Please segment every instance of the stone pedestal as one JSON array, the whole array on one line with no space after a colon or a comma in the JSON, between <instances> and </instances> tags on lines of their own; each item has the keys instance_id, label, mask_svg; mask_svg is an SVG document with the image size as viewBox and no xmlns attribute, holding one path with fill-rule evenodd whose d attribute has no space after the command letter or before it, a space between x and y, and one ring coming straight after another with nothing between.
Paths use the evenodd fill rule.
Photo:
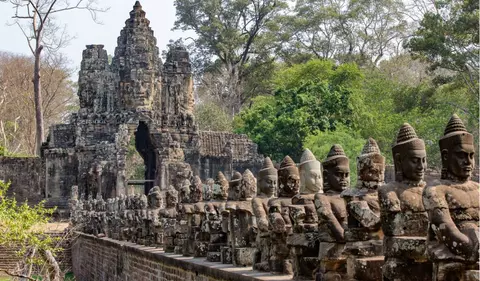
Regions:
<instances>
[{"instance_id":1,"label":"stone pedestal","mask_svg":"<svg viewBox=\"0 0 480 281\"><path fill-rule=\"evenodd\" d=\"M359 258L360 257L350 256L347 259L347 275L350 281L377 281L382 280L382 267L384 263L384 256L363 257Z\"/></svg>"},{"instance_id":2,"label":"stone pedestal","mask_svg":"<svg viewBox=\"0 0 480 281\"><path fill-rule=\"evenodd\" d=\"M230 247L226 246L221 248L221 260L222 264L231 264L233 263L232 258L232 249Z\"/></svg>"},{"instance_id":3,"label":"stone pedestal","mask_svg":"<svg viewBox=\"0 0 480 281\"><path fill-rule=\"evenodd\" d=\"M476 281L480 280L479 263L466 264L461 262L447 261L438 261L433 264L433 281Z\"/></svg>"},{"instance_id":4,"label":"stone pedestal","mask_svg":"<svg viewBox=\"0 0 480 281\"><path fill-rule=\"evenodd\" d=\"M233 251L232 260L233 265L238 266L244 266L244 267L253 265L253 257L256 249L255 248L247 247L241 248L243 247L239 248L235 248Z\"/></svg>"}]
</instances>

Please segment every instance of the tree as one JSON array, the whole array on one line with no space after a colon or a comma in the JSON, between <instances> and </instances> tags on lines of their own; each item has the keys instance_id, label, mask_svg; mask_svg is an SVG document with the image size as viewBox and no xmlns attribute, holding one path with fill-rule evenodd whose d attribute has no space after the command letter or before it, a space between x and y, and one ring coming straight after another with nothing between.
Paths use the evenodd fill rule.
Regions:
<instances>
[{"instance_id":1,"label":"tree","mask_svg":"<svg viewBox=\"0 0 480 281\"><path fill-rule=\"evenodd\" d=\"M238 112L240 108L252 94L244 92L244 83L249 75L253 74L257 68L274 61L270 56L268 40L262 40L266 33L267 27L272 21L286 6L286 1L282 0L229 0L225 1L215 0L175 0L176 12L176 19L174 29L181 30L193 30L197 36L194 40L192 54L196 68L197 76L209 71L213 75L219 74L224 77L220 98L228 103L227 108L232 115Z\"/></svg>"},{"instance_id":2,"label":"tree","mask_svg":"<svg viewBox=\"0 0 480 281\"><path fill-rule=\"evenodd\" d=\"M34 57L33 78L33 86L35 110L35 121L36 125L35 129L36 135L36 153L40 153L40 148L45 136L44 119L44 113L42 107L43 101L41 77L42 61L42 53L45 48L49 53L53 54L66 45L71 39L66 31L66 27L61 27L55 20L55 15L59 13L74 10L85 10L89 12L93 20L97 22L97 12L103 12L107 10L99 8L96 4L97 0L80 0L72 2L65 0L0 0L12 5L15 11L13 16L14 24L19 27L26 39L31 52Z\"/></svg>"},{"instance_id":3,"label":"tree","mask_svg":"<svg viewBox=\"0 0 480 281\"><path fill-rule=\"evenodd\" d=\"M287 154L298 160L304 148L306 138L318 131L334 131L340 125L351 126L353 118L352 109L353 85L357 85L358 81L361 77L361 73L356 66L347 64L336 67L331 61L313 61L303 65L295 66L279 71L276 81L278 88L273 96L261 96L253 99L253 103L251 107L242 111L235 122L237 132L246 134L259 145L260 152L280 161ZM306 73L313 73L312 76L302 75ZM294 79L288 79L290 75Z\"/></svg>"},{"instance_id":4,"label":"tree","mask_svg":"<svg viewBox=\"0 0 480 281\"><path fill-rule=\"evenodd\" d=\"M34 64L34 60L30 57L0 52L0 142L7 150L9 155L13 154L15 155L22 154L31 155L35 154L35 107L33 98L30 93L33 91L33 85L29 81L31 70ZM70 80L72 70L66 66L68 61L63 56L55 56L42 59L43 71L43 89L44 97L42 105L42 110L44 113L44 121L47 126L58 123L65 120L69 114L74 110L77 103L75 84Z\"/></svg>"},{"instance_id":5,"label":"tree","mask_svg":"<svg viewBox=\"0 0 480 281\"><path fill-rule=\"evenodd\" d=\"M422 58L431 63L431 69L434 70L440 68L450 70L458 74L464 83L469 89L473 95L478 97L479 93L479 88L478 84L480 63L478 59L480 54L479 27L478 23L479 13L479 5L478 1L468 0L447 0L445 1L435 1L434 5L434 9L425 13L418 29L406 45L414 57Z\"/></svg>"},{"instance_id":6,"label":"tree","mask_svg":"<svg viewBox=\"0 0 480 281\"><path fill-rule=\"evenodd\" d=\"M231 132L233 129L232 121L232 117L227 114L223 109L214 102L210 101L204 101L195 105L195 118L200 130L207 131L218 131Z\"/></svg>"},{"instance_id":7,"label":"tree","mask_svg":"<svg viewBox=\"0 0 480 281\"><path fill-rule=\"evenodd\" d=\"M10 185L0 180L0 234L0 245L10 247L19 248L18 255L25 258L26 267L20 270L12 272L5 269L0 268L0 272L4 272L11 276L24 278L30 280L37 280L32 277L32 265L47 265L44 272L39 272L44 277L55 277L48 280L60 280L60 275L59 268L54 256L55 250L55 241L51 236L45 235L44 228L54 210L44 208L43 202L31 208L26 202L20 204L14 199L9 198L5 195Z\"/></svg>"},{"instance_id":8,"label":"tree","mask_svg":"<svg viewBox=\"0 0 480 281\"><path fill-rule=\"evenodd\" d=\"M341 62L356 62L360 65L375 65L386 56L392 56L398 52L399 43L406 37L407 22L404 15L405 9L403 1L397 0L383 0L379 1L365 0L298 0L291 14L280 19L283 32L284 48L289 49L284 53L288 61L292 55L295 59L299 53L312 55L316 58L329 59L334 59Z\"/></svg>"}]
</instances>

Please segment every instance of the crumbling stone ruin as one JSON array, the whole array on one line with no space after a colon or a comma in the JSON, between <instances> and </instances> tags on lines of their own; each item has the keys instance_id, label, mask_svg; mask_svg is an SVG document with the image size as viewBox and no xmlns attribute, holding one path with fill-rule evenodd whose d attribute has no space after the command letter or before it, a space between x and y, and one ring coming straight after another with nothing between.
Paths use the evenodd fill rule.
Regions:
<instances>
[{"instance_id":1,"label":"crumbling stone ruin","mask_svg":"<svg viewBox=\"0 0 480 281\"><path fill-rule=\"evenodd\" d=\"M165 189L190 177L190 172L204 179L214 178L218 171L223 171L229 178L235 169L242 172L248 169L256 173L261 166L263 158L257 153L257 145L243 135L221 132L201 132L196 124L193 109L193 80L189 54L183 46L176 44L171 45L164 64L160 58L155 36L144 11L137 0L118 38L111 64L103 45L88 45L83 52L81 67L79 74L79 90L80 110L73 114L69 123L52 126L42 152L46 168L46 197L50 206L54 205L66 209L71 186L78 185L78 192L86 198L111 198L129 194L129 184L143 185L145 195L155 186ZM131 164L128 160L129 147L133 142L145 166L144 179L134 181L125 174Z\"/></svg>"},{"instance_id":2,"label":"crumbling stone ruin","mask_svg":"<svg viewBox=\"0 0 480 281\"><path fill-rule=\"evenodd\" d=\"M252 266L256 269L290 275L294 280L347 281L392 281L396 280L469 281L478 280L479 273L479 184L470 180L474 165L474 150L473 137L455 114L448 123L440 142L443 167L441 177L428 183L424 181L426 155L424 142L417 136L413 127L406 123L399 130L392 152L395 163L395 182L384 183L385 158L381 153L374 139L369 138L357 159L358 179L355 187L350 186L349 161L340 144L334 144L322 164L306 149L298 165L289 157L285 157L277 171L268 156L256 177L248 168L244 173L234 172L229 182L222 172L218 172L215 180L209 179L203 185L199 176L190 175L190 179L164 190L159 187L152 188L147 196L136 194L106 199L80 196L77 186L72 187L70 206L72 221L82 232L158 247L187 256L204 257L207 261L229 264L239 267Z\"/></svg>"}]
</instances>

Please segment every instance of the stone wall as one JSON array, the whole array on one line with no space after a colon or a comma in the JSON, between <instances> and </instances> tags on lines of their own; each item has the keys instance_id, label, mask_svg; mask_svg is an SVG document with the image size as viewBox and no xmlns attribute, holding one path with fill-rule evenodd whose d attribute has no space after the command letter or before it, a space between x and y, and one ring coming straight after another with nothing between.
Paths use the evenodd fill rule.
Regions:
<instances>
[{"instance_id":1,"label":"stone wall","mask_svg":"<svg viewBox=\"0 0 480 281\"><path fill-rule=\"evenodd\" d=\"M11 181L11 184L7 194L11 196L15 194L17 201L22 202L27 200L31 203L35 204L45 198L44 188L45 172L43 162L41 158L22 158L0 157L0 180L7 182Z\"/></svg>"},{"instance_id":2,"label":"stone wall","mask_svg":"<svg viewBox=\"0 0 480 281\"><path fill-rule=\"evenodd\" d=\"M242 281L265 280L291 280L291 276L277 276L266 273L257 272L248 267L242 268L235 268L231 265L220 265L216 263L205 262L204 259L189 258L171 254L165 254L161 249L142 246L131 243L118 241L107 238L98 238L89 235L81 234L73 243L72 259L73 263L73 271L77 280L87 281L94 280L133 280L140 281L144 280L153 281L212 281L229 280Z\"/></svg>"}]
</instances>

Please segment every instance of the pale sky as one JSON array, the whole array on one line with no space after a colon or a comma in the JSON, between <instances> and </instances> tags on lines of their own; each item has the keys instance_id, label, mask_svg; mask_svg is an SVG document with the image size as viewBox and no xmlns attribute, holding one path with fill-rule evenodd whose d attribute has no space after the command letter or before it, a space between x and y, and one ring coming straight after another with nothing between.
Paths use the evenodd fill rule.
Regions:
<instances>
[{"instance_id":1,"label":"pale sky","mask_svg":"<svg viewBox=\"0 0 480 281\"><path fill-rule=\"evenodd\" d=\"M68 33L76 37L72 40L69 46L61 50L72 60L72 67L78 70L80 66L82 52L87 44L103 44L108 53L113 56L116 42L121 30L125 25L125 20L129 18L129 13L132 9L135 2L134 0L100 0L97 2L111 9L107 13L98 13L98 18L102 21L102 25L94 23L87 11L77 10L63 12L58 14L58 21L67 25ZM185 38L194 35L191 32L187 33L180 31L171 31L175 20L175 8L173 4L173 0L142 0L141 3L155 35L160 52L165 49L170 39L174 40L181 37ZM0 51L5 51L30 55L31 54L26 41L17 25L9 26L6 24L11 21L11 17L14 13L12 5L8 3L0 3Z\"/></svg>"}]
</instances>

